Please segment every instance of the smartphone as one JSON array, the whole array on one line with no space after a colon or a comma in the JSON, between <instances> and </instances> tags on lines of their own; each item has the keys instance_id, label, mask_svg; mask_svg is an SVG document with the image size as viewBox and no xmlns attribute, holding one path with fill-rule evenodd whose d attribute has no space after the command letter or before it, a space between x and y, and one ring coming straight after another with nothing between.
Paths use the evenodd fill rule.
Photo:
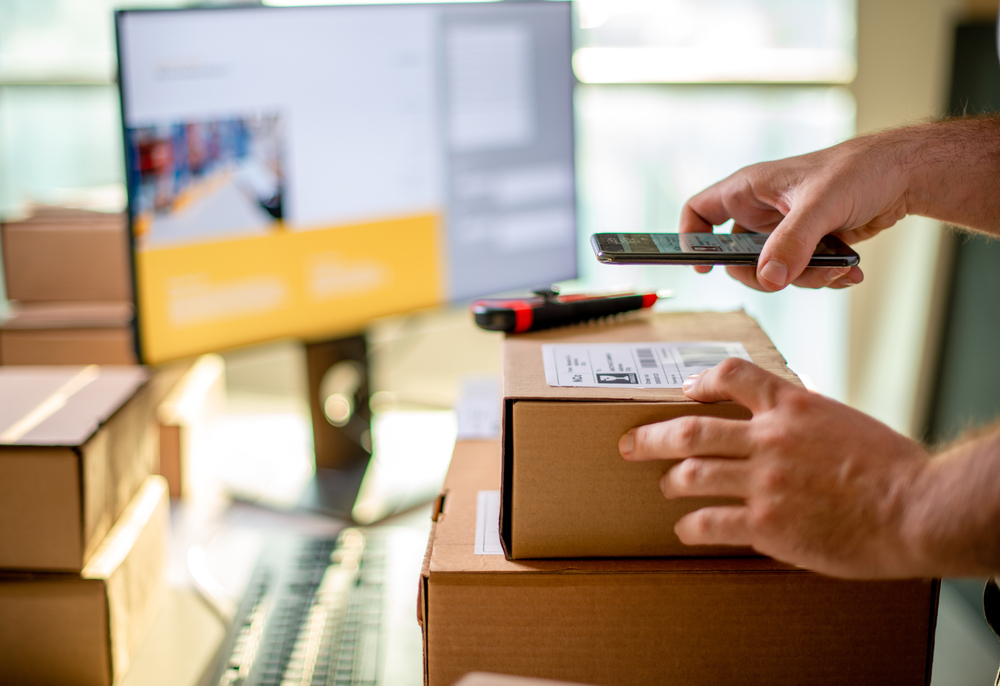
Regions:
<instances>
[{"instance_id":1,"label":"smartphone","mask_svg":"<svg viewBox=\"0 0 1000 686\"><path fill-rule=\"evenodd\" d=\"M717 265L756 265L761 250L769 234L747 233L728 234L698 233L673 234L669 233L639 234L634 233L602 233L591 236L591 243L600 262L611 264ZM819 242L808 267L847 267L859 264L860 256L835 235L827 235Z\"/></svg>"}]
</instances>

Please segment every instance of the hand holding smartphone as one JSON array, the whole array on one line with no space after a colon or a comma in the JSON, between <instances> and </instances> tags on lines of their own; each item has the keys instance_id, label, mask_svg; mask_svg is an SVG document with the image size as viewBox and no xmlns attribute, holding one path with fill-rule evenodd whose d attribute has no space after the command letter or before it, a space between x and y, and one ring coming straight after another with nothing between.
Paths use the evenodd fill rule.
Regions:
<instances>
[{"instance_id":1,"label":"hand holding smartphone","mask_svg":"<svg viewBox=\"0 0 1000 686\"><path fill-rule=\"evenodd\" d=\"M658 233L648 234L626 233L601 233L591 236L591 243L599 261L610 264L717 265L734 265L755 266L768 234L748 233L725 234L703 233ZM808 267L851 267L859 264L860 256L835 235L827 235L819 243L809 263Z\"/></svg>"}]
</instances>

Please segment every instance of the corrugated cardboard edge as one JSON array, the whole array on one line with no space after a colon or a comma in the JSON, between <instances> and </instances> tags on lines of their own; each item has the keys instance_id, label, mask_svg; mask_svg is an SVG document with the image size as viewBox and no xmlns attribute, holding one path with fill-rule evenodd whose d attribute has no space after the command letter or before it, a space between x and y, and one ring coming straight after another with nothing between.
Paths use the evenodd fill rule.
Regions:
<instances>
[{"instance_id":1,"label":"corrugated cardboard edge","mask_svg":"<svg viewBox=\"0 0 1000 686\"><path fill-rule=\"evenodd\" d=\"M120 680L131 664L131 660L144 640L165 600L165 588L163 582L169 521L168 489L165 479L159 476L149 476L97 549L80 574L85 579L102 580L106 587L108 634L108 648L112 673L108 682L114 683Z\"/></svg>"},{"instance_id":2,"label":"corrugated cardboard edge","mask_svg":"<svg viewBox=\"0 0 1000 686\"><path fill-rule=\"evenodd\" d=\"M512 469L508 468L506 456L513 455L513 432L509 424L513 415L513 405L515 400L504 397L502 403L501 417L502 455L500 466L500 490L501 494L500 511L500 540L505 558L512 559L511 539L512 521L512 507L510 501L512 496L513 478Z\"/></svg>"},{"instance_id":3,"label":"corrugated cardboard edge","mask_svg":"<svg viewBox=\"0 0 1000 686\"><path fill-rule=\"evenodd\" d=\"M448 490L444 489L433 503L431 528L421 567L421 572L418 586L417 605L417 621L421 628L422 642L423 682L426 686L429 682L428 645L428 628L427 624L428 600L428 582L430 574L430 566L437 523L444 514L444 510L447 502Z\"/></svg>"}]
</instances>

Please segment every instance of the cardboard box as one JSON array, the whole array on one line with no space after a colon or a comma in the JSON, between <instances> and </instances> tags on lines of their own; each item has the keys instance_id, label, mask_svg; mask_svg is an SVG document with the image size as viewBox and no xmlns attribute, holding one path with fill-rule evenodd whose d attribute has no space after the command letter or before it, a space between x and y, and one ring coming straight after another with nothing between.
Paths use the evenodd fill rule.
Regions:
<instances>
[{"instance_id":1,"label":"cardboard box","mask_svg":"<svg viewBox=\"0 0 1000 686\"><path fill-rule=\"evenodd\" d=\"M0 223L4 272L8 299L26 302L59 301L132 301L132 278L126 216L121 213L112 214L77 210L48 210L23 220Z\"/></svg>"},{"instance_id":2,"label":"cardboard box","mask_svg":"<svg viewBox=\"0 0 1000 686\"><path fill-rule=\"evenodd\" d=\"M495 441L458 442L439 503L423 566L418 606L424 641L425 683L429 686L449 686L468 672L483 671L611 686L662 684L685 686L812 684L927 684L930 678L938 587L936 580L882 581L849 581L832 579L762 557L590 559L511 561L501 555L475 554L478 493L499 488L500 445Z\"/></svg>"},{"instance_id":3,"label":"cardboard box","mask_svg":"<svg viewBox=\"0 0 1000 686\"><path fill-rule=\"evenodd\" d=\"M0 574L0 671L6 684L70 684L109 686L121 679L145 639L165 599L164 573L169 520L167 486L160 476L147 479L80 574Z\"/></svg>"},{"instance_id":4,"label":"cardboard box","mask_svg":"<svg viewBox=\"0 0 1000 686\"><path fill-rule=\"evenodd\" d=\"M159 426L160 472L167 480L171 498L181 498L189 491L190 467L190 455L193 442L197 436L209 431L211 422L222 410L225 404L225 362L219 355L209 354L184 363L176 363L169 369L157 372L157 378L154 384L161 385L169 384L169 390L157 405L157 419Z\"/></svg>"},{"instance_id":5,"label":"cardboard box","mask_svg":"<svg viewBox=\"0 0 1000 686\"><path fill-rule=\"evenodd\" d=\"M672 528L681 515L709 504L732 502L721 498L666 501L659 488L659 478L675 462L665 461L634 463L623 460L618 449L619 438L631 428L685 415L702 415L749 420L750 411L732 402L705 404L688 400L680 388L634 389L620 387L574 388L547 386L541 347L547 343L639 342L670 341L740 341L755 363L795 383L799 383L769 339L750 317L741 312L725 313L642 314L622 321L561 328L537 333L507 336L503 345L503 422L502 543L509 558L609 557L747 555L750 550L730 547L688 547L680 543Z\"/></svg>"},{"instance_id":6,"label":"cardboard box","mask_svg":"<svg viewBox=\"0 0 1000 686\"><path fill-rule=\"evenodd\" d=\"M10 314L0 325L0 365L125 365L137 363L133 329L134 309L132 304L126 302L70 303L14 303Z\"/></svg>"},{"instance_id":7,"label":"cardboard box","mask_svg":"<svg viewBox=\"0 0 1000 686\"><path fill-rule=\"evenodd\" d=\"M147 476L158 471L157 436L153 404L144 367L84 367L0 367L0 564L0 568L79 572Z\"/></svg>"}]
</instances>

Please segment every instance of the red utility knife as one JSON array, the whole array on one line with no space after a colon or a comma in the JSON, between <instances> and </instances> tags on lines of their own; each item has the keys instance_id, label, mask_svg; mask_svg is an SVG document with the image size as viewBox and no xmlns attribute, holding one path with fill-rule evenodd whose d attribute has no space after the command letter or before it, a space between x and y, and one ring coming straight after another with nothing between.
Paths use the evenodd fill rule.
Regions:
<instances>
[{"instance_id":1,"label":"red utility knife","mask_svg":"<svg viewBox=\"0 0 1000 686\"><path fill-rule=\"evenodd\" d=\"M640 294L622 293L607 295L569 295L561 296L553 289L536 290L534 296L514 299L484 299L475 301L471 308L476 324L485 330L520 333L557 327L621 313L651 307L658 299L655 293Z\"/></svg>"}]
</instances>

